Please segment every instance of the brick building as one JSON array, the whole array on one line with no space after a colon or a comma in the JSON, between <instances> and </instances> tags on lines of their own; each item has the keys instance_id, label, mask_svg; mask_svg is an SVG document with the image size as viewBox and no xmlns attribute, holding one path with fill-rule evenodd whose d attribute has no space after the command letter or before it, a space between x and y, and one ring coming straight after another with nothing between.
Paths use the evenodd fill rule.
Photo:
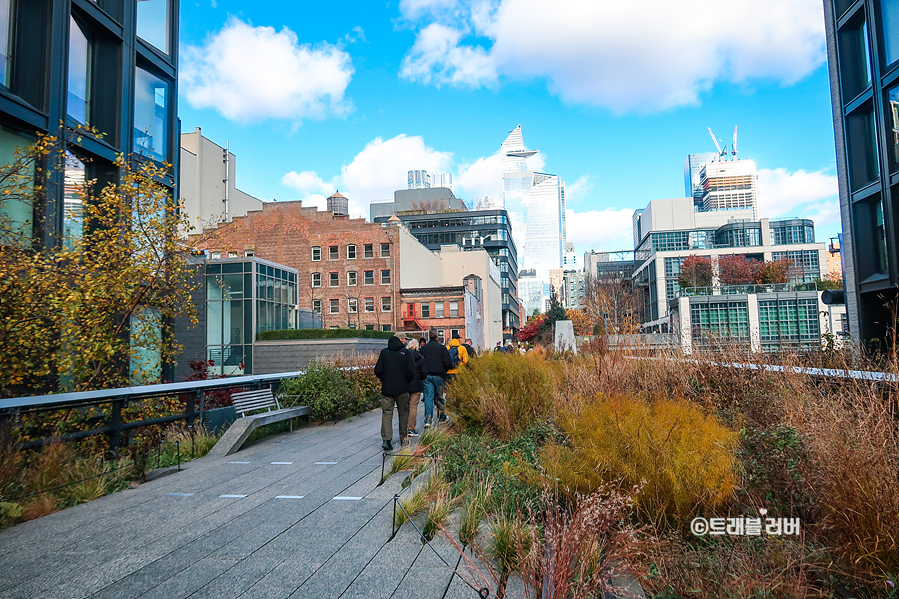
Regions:
<instances>
[{"instance_id":1,"label":"brick building","mask_svg":"<svg viewBox=\"0 0 899 599\"><path fill-rule=\"evenodd\" d=\"M394 225L371 224L362 219L355 219L310 207L303 207L300 201L264 203L261 211L251 211L217 227L215 237L203 246L216 258L254 256L299 270L298 307L320 311L324 328L354 328L374 330L397 330L399 324L400 286L399 263L401 230Z\"/></svg>"}]
</instances>

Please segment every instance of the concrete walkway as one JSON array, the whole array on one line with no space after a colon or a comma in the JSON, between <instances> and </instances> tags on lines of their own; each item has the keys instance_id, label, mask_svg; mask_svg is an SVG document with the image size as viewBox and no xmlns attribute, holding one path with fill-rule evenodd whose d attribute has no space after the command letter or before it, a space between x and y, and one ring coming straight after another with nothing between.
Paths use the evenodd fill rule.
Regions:
<instances>
[{"instance_id":1,"label":"concrete walkway","mask_svg":"<svg viewBox=\"0 0 899 599\"><path fill-rule=\"evenodd\" d=\"M225 458L205 458L186 464L184 471L38 519L0 532L0 598L151 599L410 598L468 599L478 596L448 570L407 524L390 543L393 494L399 491L402 473L378 488L381 464L379 410L340 423L305 427L293 433L270 437ZM459 556L445 541L435 544L449 563L456 565Z\"/></svg>"}]
</instances>

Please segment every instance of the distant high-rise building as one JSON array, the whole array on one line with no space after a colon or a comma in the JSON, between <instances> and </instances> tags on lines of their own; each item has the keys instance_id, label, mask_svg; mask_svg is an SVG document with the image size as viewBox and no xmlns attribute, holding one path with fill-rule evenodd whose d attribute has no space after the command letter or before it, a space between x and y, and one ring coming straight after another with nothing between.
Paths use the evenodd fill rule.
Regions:
<instances>
[{"instance_id":1,"label":"distant high-rise building","mask_svg":"<svg viewBox=\"0 0 899 599\"><path fill-rule=\"evenodd\" d=\"M703 166L700 172L700 180L703 192L702 201L702 211L735 210L750 208L753 212L753 218L759 219L756 163L749 159L728 161L712 162Z\"/></svg>"},{"instance_id":2,"label":"distant high-rise building","mask_svg":"<svg viewBox=\"0 0 899 599\"><path fill-rule=\"evenodd\" d=\"M577 267L577 257L574 248L574 244L569 242L564 243L563 268L567 270L574 269Z\"/></svg>"},{"instance_id":3,"label":"distant high-rise building","mask_svg":"<svg viewBox=\"0 0 899 599\"><path fill-rule=\"evenodd\" d=\"M558 175L539 173L528 168L527 159L537 154L538 150L527 150L524 146L520 124L508 136L501 146L504 208L508 211L512 226L513 237L519 250L519 259L522 269L534 270L538 279L548 282L548 273L550 269L560 268L563 257L563 245L565 241L564 220L564 184Z\"/></svg>"},{"instance_id":4,"label":"distant high-rise building","mask_svg":"<svg viewBox=\"0 0 899 599\"><path fill-rule=\"evenodd\" d=\"M407 189L423 189L431 187L431 179L426 170L409 170L407 176Z\"/></svg>"},{"instance_id":5,"label":"distant high-rise building","mask_svg":"<svg viewBox=\"0 0 899 599\"><path fill-rule=\"evenodd\" d=\"M692 197L694 200L694 205L697 210L702 210L702 201L704 194L701 182L700 174L703 167L708 164L717 160L719 155L714 152L709 152L705 153L691 154L684 160L685 197Z\"/></svg>"},{"instance_id":6,"label":"distant high-rise building","mask_svg":"<svg viewBox=\"0 0 899 599\"><path fill-rule=\"evenodd\" d=\"M442 187L447 188L454 192L455 190L453 180L453 175L450 173L434 173L430 175L431 187Z\"/></svg>"}]
</instances>

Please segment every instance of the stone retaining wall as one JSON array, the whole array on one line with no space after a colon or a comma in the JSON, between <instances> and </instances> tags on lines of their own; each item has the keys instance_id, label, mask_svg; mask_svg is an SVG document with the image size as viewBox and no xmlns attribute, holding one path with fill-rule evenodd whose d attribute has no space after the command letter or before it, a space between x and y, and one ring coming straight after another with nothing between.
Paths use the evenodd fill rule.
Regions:
<instances>
[{"instance_id":1,"label":"stone retaining wall","mask_svg":"<svg viewBox=\"0 0 899 599\"><path fill-rule=\"evenodd\" d=\"M271 374L305 369L312 359L375 353L387 346L387 339L352 339L322 339L257 341L253 347L253 374Z\"/></svg>"}]
</instances>

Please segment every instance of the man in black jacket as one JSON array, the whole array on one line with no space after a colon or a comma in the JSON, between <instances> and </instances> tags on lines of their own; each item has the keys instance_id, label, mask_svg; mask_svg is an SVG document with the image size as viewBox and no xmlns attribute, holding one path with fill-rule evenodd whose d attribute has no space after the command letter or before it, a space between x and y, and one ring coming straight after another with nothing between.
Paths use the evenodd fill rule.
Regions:
<instances>
[{"instance_id":1,"label":"man in black jacket","mask_svg":"<svg viewBox=\"0 0 899 599\"><path fill-rule=\"evenodd\" d=\"M382 446L385 451L393 450L392 440L394 403L396 406L399 418L399 431L401 440L406 439L408 434L408 423L410 402L409 385L414 376L414 364L412 356L399 337L394 336L389 339L387 347L381 351L374 371L376 376L382 381L382 396L381 400L382 416L381 436L383 441Z\"/></svg>"},{"instance_id":2,"label":"man in black jacket","mask_svg":"<svg viewBox=\"0 0 899 599\"><path fill-rule=\"evenodd\" d=\"M445 407L441 393L447 374L447 370L451 368L452 364L449 352L445 346L439 341L436 330L432 329L429 332L429 342L421 347L419 351L426 361L428 374L424 381L423 395L425 407L425 429L433 425L433 415L435 400L437 401L438 416L441 420L445 419L444 411Z\"/></svg>"}]
</instances>

